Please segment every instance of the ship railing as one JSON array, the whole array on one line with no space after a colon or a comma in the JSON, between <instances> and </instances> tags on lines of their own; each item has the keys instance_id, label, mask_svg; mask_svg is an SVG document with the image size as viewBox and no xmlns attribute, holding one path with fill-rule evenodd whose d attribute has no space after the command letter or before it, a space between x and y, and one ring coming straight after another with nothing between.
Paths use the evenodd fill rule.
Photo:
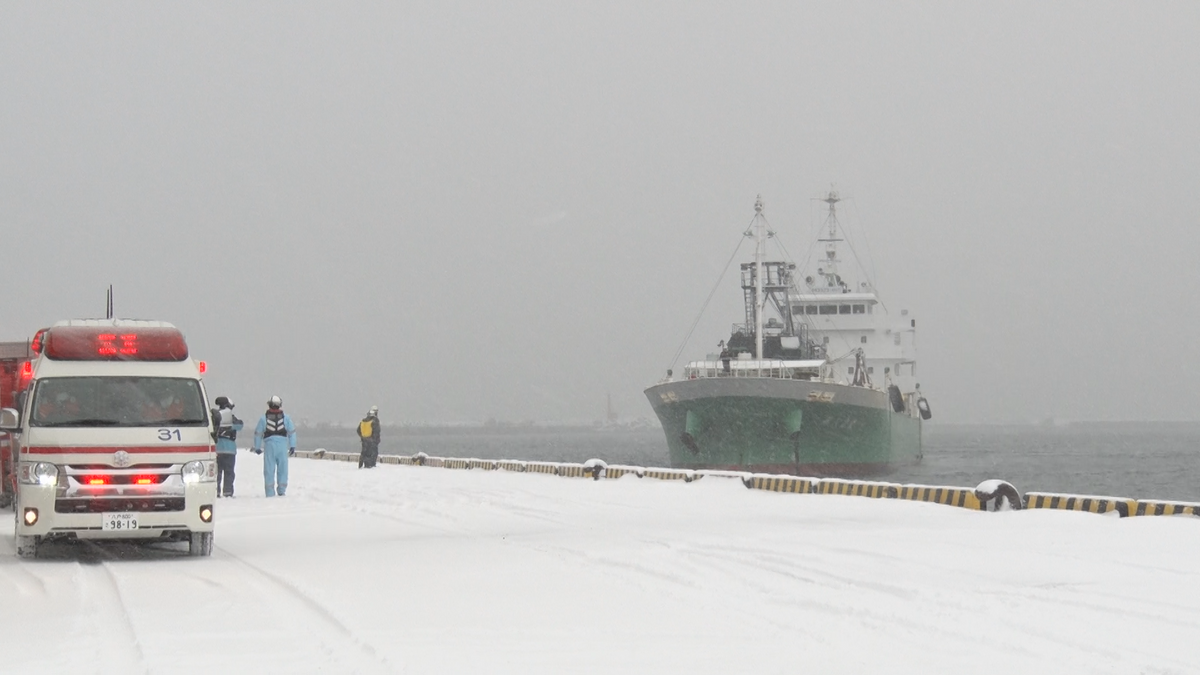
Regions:
<instances>
[{"instance_id":1,"label":"ship railing","mask_svg":"<svg viewBox=\"0 0 1200 675\"><path fill-rule=\"evenodd\" d=\"M683 375L685 379L720 378L726 377L811 380L821 379L820 367L824 361L755 360L741 359L713 359L691 362L685 367Z\"/></svg>"}]
</instances>

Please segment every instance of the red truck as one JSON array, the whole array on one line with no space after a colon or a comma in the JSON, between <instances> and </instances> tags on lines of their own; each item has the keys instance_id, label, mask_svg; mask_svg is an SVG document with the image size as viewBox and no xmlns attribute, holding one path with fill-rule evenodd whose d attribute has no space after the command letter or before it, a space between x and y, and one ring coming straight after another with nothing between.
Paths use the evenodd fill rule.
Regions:
<instances>
[{"instance_id":1,"label":"red truck","mask_svg":"<svg viewBox=\"0 0 1200 675\"><path fill-rule=\"evenodd\" d=\"M19 396L28 386L32 377L31 361L36 354L30 341L21 342L0 342L0 408L20 408ZM13 471L13 439L8 432L0 431L0 509L9 506L12 502L15 491L15 477Z\"/></svg>"}]
</instances>

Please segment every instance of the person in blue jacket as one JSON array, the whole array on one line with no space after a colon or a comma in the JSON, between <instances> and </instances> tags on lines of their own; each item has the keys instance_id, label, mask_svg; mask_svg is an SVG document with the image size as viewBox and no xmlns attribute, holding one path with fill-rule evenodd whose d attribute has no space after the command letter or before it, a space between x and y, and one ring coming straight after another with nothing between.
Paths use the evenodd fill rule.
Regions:
<instances>
[{"instance_id":1,"label":"person in blue jacket","mask_svg":"<svg viewBox=\"0 0 1200 675\"><path fill-rule=\"evenodd\" d=\"M295 427L290 417L283 411L280 397L272 396L268 401L268 409L258 422L255 430L254 451L264 457L264 476L266 497L284 496L287 488L288 476L288 457L295 454L296 440Z\"/></svg>"},{"instance_id":2,"label":"person in blue jacket","mask_svg":"<svg viewBox=\"0 0 1200 675\"><path fill-rule=\"evenodd\" d=\"M233 497L237 446L236 441L237 433L243 429L243 421L233 414L234 405L226 396L218 396L216 400L217 408L213 412L213 422L215 430L217 466L217 485L219 497Z\"/></svg>"}]
</instances>

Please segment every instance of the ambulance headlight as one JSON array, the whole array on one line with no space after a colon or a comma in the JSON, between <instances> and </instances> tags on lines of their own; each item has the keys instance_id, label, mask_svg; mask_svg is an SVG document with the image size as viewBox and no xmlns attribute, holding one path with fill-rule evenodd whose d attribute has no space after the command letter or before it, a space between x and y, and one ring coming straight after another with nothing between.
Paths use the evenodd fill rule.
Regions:
<instances>
[{"instance_id":1,"label":"ambulance headlight","mask_svg":"<svg viewBox=\"0 0 1200 675\"><path fill-rule=\"evenodd\" d=\"M46 462L36 462L34 463L22 463L19 472L19 481L24 484L48 486L56 486L58 479L58 469L56 465Z\"/></svg>"},{"instance_id":2,"label":"ambulance headlight","mask_svg":"<svg viewBox=\"0 0 1200 675\"><path fill-rule=\"evenodd\" d=\"M216 473L215 468L215 462L209 461L196 460L186 463L182 468L182 480L186 483L211 482L215 481Z\"/></svg>"}]
</instances>

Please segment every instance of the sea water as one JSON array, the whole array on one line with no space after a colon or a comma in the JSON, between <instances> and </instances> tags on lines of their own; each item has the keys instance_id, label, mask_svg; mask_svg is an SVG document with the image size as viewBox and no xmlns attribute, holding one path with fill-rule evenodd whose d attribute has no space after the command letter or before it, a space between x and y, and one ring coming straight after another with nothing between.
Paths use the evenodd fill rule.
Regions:
<instances>
[{"instance_id":1,"label":"sea water","mask_svg":"<svg viewBox=\"0 0 1200 675\"><path fill-rule=\"evenodd\" d=\"M1020 490L1190 501L1200 501L1200 423L1145 423L1073 423L1066 425L962 425L926 424L924 431L924 458L919 464L900 467L877 479L897 482L970 487L993 477L1009 481ZM667 448L662 429L604 430L585 427L383 427L381 453L407 455L424 452L432 456L576 462L598 458L610 463L649 466L669 466ZM353 428L300 429L299 446L303 449L325 448L329 450L356 452L360 446Z\"/></svg>"}]
</instances>

